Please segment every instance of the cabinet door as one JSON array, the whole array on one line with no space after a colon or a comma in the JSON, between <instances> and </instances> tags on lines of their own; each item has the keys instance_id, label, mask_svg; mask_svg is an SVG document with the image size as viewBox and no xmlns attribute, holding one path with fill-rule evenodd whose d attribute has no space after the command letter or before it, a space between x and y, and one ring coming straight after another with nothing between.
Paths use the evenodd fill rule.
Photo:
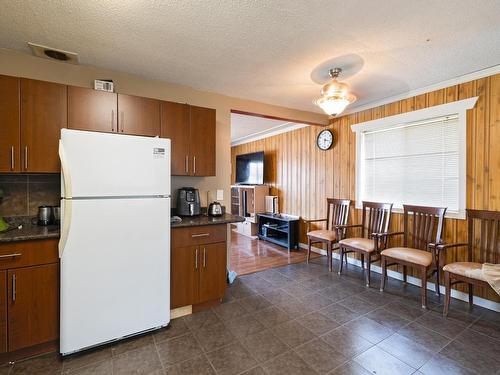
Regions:
<instances>
[{"instance_id":1,"label":"cabinet door","mask_svg":"<svg viewBox=\"0 0 500 375\"><path fill-rule=\"evenodd\" d=\"M192 106L190 107L191 117L191 140L190 151L192 158L192 175L199 176L215 176L216 151L216 125L215 110L206 108Z\"/></svg>"},{"instance_id":2,"label":"cabinet door","mask_svg":"<svg viewBox=\"0 0 500 375\"><path fill-rule=\"evenodd\" d=\"M118 94L118 109L119 113L118 122L118 128L120 133L135 135L152 136L160 136L160 101L153 99L127 95L122 94Z\"/></svg>"},{"instance_id":3,"label":"cabinet door","mask_svg":"<svg viewBox=\"0 0 500 375\"><path fill-rule=\"evenodd\" d=\"M7 287L6 283L7 271L0 271L0 353L4 353L7 352L7 293Z\"/></svg>"},{"instance_id":4,"label":"cabinet door","mask_svg":"<svg viewBox=\"0 0 500 375\"><path fill-rule=\"evenodd\" d=\"M179 103L167 102L162 102L161 119L161 137L171 139L171 175L189 175L190 166L189 155L190 133L190 110L188 105Z\"/></svg>"},{"instance_id":5,"label":"cabinet door","mask_svg":"<svg viewBox=\"0 0 500 375\"><path fill-rule=\"evenodd\" d=\"M199 302L203 302L221 298L224 296L226 285L226 272L227 260L226 256L227 252L226 246L226 242L204 245L200 245L200 273L199 296Z\"/></svg>"},{"instance_id":6,"label":"cabinet door","mask_svg":"<svg viewBox=\"0 0 500 375\"><path fill-rule=\"evenodd\" d=\"M8 281L8 346L11 351L55 340L59 338L59 263L9 270L7 275Z\"/></svg>"},{"instance_id":7,"label":"cabinet door","mask_svg":"<svg viewBox=\"0 0 500 375\"><path fill-rule=\"evenodd\" d=\"M72 86L68 86L68 128L73 129L106 132L115 132L117 128L117 94L85 88Z\"/></svg>"},{"instance_id":8,"label":"cabinet door","mask_svg":"<svg viewBox=\"0 0 500 375\"><path fill-rule=\"evenodd\" d=\"M67 87L64 85L53 83L27 79L21 79L21 124L22 170L29 172L60 172L60 165L58 153L58 142L60 138L60 129L66 127L67 117Z\"/></svg>"},{"instance_id":9,"label":"cabinet door","mask_svg":"<svg viewBox=\"0 0 500 375\"><path fill-rule=\"evenodd\" d=\"M4 76L0 75L0 172L16 172L20 171L20 125L19 108L20 104L19 91L19 79L15 77Z\"/></svg>"},{"instance_id":10,"label":"cabinet door","mask_svg":"<svg viewBox=\"0 0 500 375\"><path fill-rule=\"evenodd\" d=\"M173 247L171 250L171 308L175 308L195 304L198 299L198 294L200 258L199 247L188 246L190 247Z\"/></svg>"}]
</instances>

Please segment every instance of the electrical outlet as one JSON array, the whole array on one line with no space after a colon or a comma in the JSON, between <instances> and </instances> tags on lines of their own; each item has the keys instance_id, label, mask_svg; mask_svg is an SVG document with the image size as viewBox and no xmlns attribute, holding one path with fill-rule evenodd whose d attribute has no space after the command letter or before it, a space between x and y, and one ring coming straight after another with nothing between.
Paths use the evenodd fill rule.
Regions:
<instances>
[{"instance_id":1,"label":"electrical outlet","mask_svg":"<svg viewBox=\"0 0 500 375\"><path fill-rule=\"evenodd\" d=\"M223 190L218 189L216 195L217 195L217 199L218 201L222 201L224 199L223 196Z\"/></svg>"}]
</instances>

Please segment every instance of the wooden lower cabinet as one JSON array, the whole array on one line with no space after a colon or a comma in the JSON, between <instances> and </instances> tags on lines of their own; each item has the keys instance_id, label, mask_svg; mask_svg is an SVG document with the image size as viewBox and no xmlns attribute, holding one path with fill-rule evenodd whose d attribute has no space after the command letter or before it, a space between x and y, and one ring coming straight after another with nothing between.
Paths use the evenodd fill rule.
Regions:
<instances>
[{"instance_id":1,"label":"wooden lower cabinet","mask_svg":"<svg viewBox=\"0 0 500 375\"><path fill-rule=\"evenodd\" d=\"M7 275L8 283L8 344L9 352L59 339L59 264L54 264L45 265L9 270Z\"/></svg>"},{"instance_id":2,"label":"wooden lower cabinet","mask_svg":"<svg viewBox=\"0 0 500 375\"><path fill-rule=\"evenodd\" d=\"M209 301L219 298L224 295L226 286L226 267L227 259L226 255L227 251L226 246L226 242L221 243L211 244L200 246L200 263L199 302Z\"/></svg>"},{"instance_id":3,"label":"wooden lower cabinet","mask_svg":"<svg viewBox=\"0 0 500 375\"><path fill-rule=\"evenodd\" d=\"M192 247L173 247L171 250L171 308L176 308L197 303L199 292L199 274L197 264L196 252L198 247L190 246Z\"/></svg>"},{"instance_id":4,"label":"wooden lower cabinet","mask_svg":"<svg viewBox=\"0 0 500 375\"><path fill-rule=\"evenodd\" d=\"M0 361L16 360L28 356L54 350L59 336L59 263L57 247L58 240L54 239L47 240L14 242L0 245Z\"/></svg>"},{"instance_id":5,"label":"wooden lower cabinet","mask_svg":"<svg viewBox=\"0 0 500 375\"><path fill-rule=\"evenodd\" d=\"M7 334L7 294L6 283L7 271L0 271L0 353L4 353L8 351L7 340L8 335Z\"/></svg>"},{"instance_id":6,"label":"wooden lower cabinet","mask_svg":"<svg viewBox=\"0 0 500 375\"><path fill-rule=\"evenodd\" d=\"M210 226L172 229L171 270L171 309L180 307L199 304L220 299L224 296L226 287L227 244L226 239L226 224Z\"/></svg>"}]
</instances>

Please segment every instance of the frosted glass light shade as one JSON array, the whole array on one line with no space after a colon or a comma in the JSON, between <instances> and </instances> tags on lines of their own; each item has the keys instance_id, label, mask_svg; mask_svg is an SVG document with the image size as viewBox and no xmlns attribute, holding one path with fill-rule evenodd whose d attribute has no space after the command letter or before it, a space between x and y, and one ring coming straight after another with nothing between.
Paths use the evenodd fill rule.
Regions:
<instances>
[{"instance_id":1,"label":"frosted glass light shade","mask_svg":"<svg viewBox=\"0 0 500 375\"><path fill-rule=\"evenodd\" d=\"M349 87L346 83L339 82L334 78L328 83L323 86L321 92L322 97L313 102L320 107L327 114L332 116L336 116L343 112L347 106L356 100L356 97L348 92Z\"/></svg>"}]
</instances>

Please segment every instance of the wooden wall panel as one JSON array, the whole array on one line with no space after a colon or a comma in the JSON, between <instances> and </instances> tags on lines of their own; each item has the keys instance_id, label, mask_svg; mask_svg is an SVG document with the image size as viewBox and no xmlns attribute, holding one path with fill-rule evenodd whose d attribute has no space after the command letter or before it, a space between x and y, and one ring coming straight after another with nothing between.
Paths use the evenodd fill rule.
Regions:
<instances>
[{"instance_id":1,"label":"wooden wall panel","mask_svg":"<svg viewBox=\"0 0 500 375\"><path fill-rule=\"evenodd\" d=\"M279 196L281 212L298 215L304 218L323 218L326 214L325 198L330 197L355 199L355 188L356 142L355 135L349 127L353 124L477 96L479 99L474 109L467 112L467 208L500 210L500 74L492 76L438 90L363 111L332 119L328 128L333 130L335 139L333 148L327 151L320 151L315 145L316 138L322 127L311 126L238 146L232 147L233 173L234 178L235 155L243 153L264 150L266 157L266 181L271 187L271 193ZM464 242L467 238L467 225L465 220L457 220L447 219L445 226L445 242ZM391 226L392 230L403 230L402 214L395 214ZM478 295L499 302L500 298L493 291L479 289ZM447 262L465 259L462 253L449 252ZM354 222L360 219L359 210L353 210L350 221ZM301 242L306 242L305 225L301 225ZM465 291L463 285L458 288Z\"/></svg>"}]
</instances>

